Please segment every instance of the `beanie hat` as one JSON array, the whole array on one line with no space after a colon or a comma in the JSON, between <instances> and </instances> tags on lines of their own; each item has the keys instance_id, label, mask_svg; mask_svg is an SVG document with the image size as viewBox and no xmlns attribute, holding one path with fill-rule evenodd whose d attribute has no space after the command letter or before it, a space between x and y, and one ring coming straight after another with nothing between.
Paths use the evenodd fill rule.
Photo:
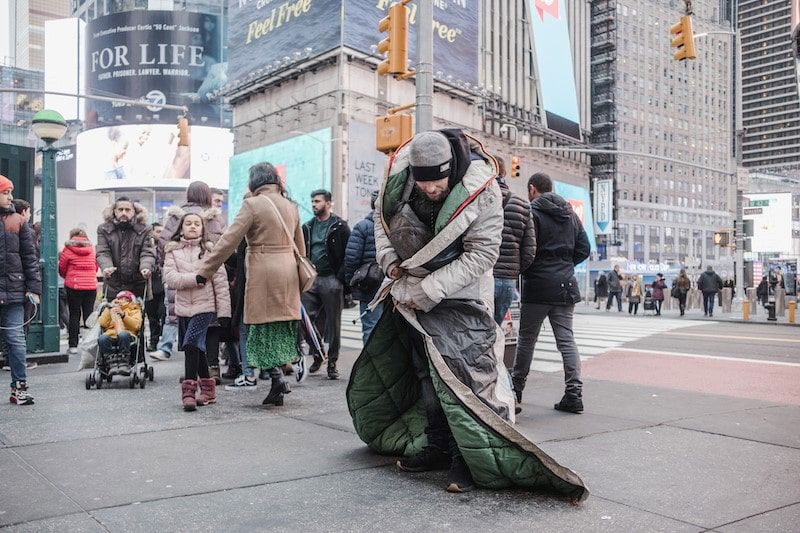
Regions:
<instances>
[{"instance_id":1,"label":"beanie hat","mask_svg":"<svg viewBox=\"0 0 800 533\"><path fill-rule=\"evenodd\" d=\"M8 190L13 190L14 188L13 182L6 177L2 175L0 175L0 192Z\"/></svg>"},{"instance_id":2,"label":"beanie hat","mask_svg":"<svg viewBox=\"0 0 800 533\"><path fill-rule=\"evenodd\" d=\"M452 153L449 141L441 132L429 131L416 135L411 142L409 158L412 175L415 181L434 181L451 177L452 170Z\"/></svg>"},{"instance_id":3,"label":"beanie hat","mask_svg":"<svg viewBox=\"0 0 800 533\"><path fill-rule=\"evenodd\" d=\"M131 291L124 290L119 292L116 296L117 300L119 298L125 298L134 303L135 299L136 299L134 295Z\"/></svg>"}]
</instances>

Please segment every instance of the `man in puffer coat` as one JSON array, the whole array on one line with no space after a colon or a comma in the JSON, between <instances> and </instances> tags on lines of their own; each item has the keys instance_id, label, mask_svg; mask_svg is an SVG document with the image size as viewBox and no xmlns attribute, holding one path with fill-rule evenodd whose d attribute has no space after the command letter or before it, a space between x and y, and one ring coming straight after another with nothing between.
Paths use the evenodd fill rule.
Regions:
<instances>
[{"instance_id":1,"label":"man in puffer coat","mask_svg":"<svg viewBox=\"0 0 800 533\"><path fill-rule=\"evenodd\" d=\"M30 405L34 403L33 397L28 393L26 374L26 342L23 328L24 316L24 302L26 298L38 305L40 300L41 288L40 273L33 230L15 210L13 202L13 183L4 176L0 176L0 219L2 223L3 237L0 241L0 256L3 271L0 275L0 326L5 328L4 335L8 351L8 360L11 372L11 387L10 402L17 405Z\"/></svg>"},{"instance_id":2,"label":"man in puffer coat","mask_svg":"<svg viewBox=\"0 0 800 533\"><path fill-rule=\"evenodd\" d=\"M378 196L378 190L372 193L371 204L372 211L362 220L355 225L348 240L345 255L345 282L350 285L357 268L367 265L374 264L376 270L380 270L376 261L376 251L374 231L375 226L374 219L375 202ZM365 345L372 330L382 314L383 305L379 304L374 310L370 311L367 306L375 297L382 281L378 279L374 287L359 288L351 284L353 299L360 301L360 311L362 327L363 341Z\"/></svg>"},{"instance_id":3,"label":"man in puffer coat","mask_svg":"<svg viewBox=\"0 0 800 533\"><path fill-rule=\"evenodd\" d=\"M505 164L501 158L497 158L499 171L497 182L501 189L504 220L500 255L494 268L494 317L497 324L501 325L511 304L519 275L533 263L536 252L536 242L534 225L531 217L529 204L518 196L512 193L504 179L505 173Z\"/></svg>"}]
</instances>

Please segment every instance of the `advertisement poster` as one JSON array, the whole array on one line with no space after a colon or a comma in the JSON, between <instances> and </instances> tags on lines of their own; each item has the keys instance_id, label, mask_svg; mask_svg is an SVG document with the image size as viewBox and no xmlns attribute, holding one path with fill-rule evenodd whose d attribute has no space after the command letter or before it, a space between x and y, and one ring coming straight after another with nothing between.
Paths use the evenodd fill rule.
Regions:
<instances>
[{"instance_id":1,"label":"advertisement poster","mask_svg":"<svg viewBox=\"0 0 800 533\"><path fill-rule=\"evenodd\" d=\"M590 195L587 189L562 182L554 181L554 192L566 200L572 207L580 219L589 239L592 253L597 251L593 217L591 207Z\"/></svg>"},{"instance_id":2,"label":"advertisement poster","mask_svg":"<svg viewBox=\"0 0 800 533\"><path fill-rule=\"evenodd\" d=\"M613 180L609 179L598 179L594 181L594 207L593 211L595 218L595 232L599 235L607 235L613 233Z\"/></svg>"},{"instance_id":3,"label":"advertisement poster","mask_svg":"<svg viewBox=\"0 0 800 533\"><path fill-rule=\"evenodd\" d=\"M293 60L296 53L305 55L308 47L310 56L316 56L337 47L341 41L341 18L342 0L230 0L228 7L229 18L228 51L229 64L228 79L235 85L239 85L248 74L275 63L279 65L284 59Z\"/></svg>"},{"instance_id":4,"label":"advertisement poster","mask_svg":"<svg viewBox=\"0 0 800 533\"><path fill-rule=\"evenodd\" d=\"M57 187L61 189L65 188L72 189L76 189L76 164L77 160L76 156L77 150L77 145L68 145L60 148L56 156L56 165Z\"/></svg>"},{"instance_id":5,"label":"advertisement poster","mask_svg":"<svg viewBox=\"0 0 800 533\"><path fill-rule=\"evenodd\" d=\"M384 177L388 157L375 149L361 150L357 147L365 147L374 146L375 136L375 129L374 125L358 122L351 122L349 128L349 146L356 148L349 150L348 169L348 222L351 227L366 216L371 210L371 196L373 191L379 190Z\"/></svg>"},{"instance_id":6,"label":"advertisement poster","mask_svg":"<svg viewBox=\"0 0 800 533\"><path fill-rule=\"evenodd\" d=\"M529 15L531 22L539 84L548 128L572 137L580 139L579 111L565 0L529 0Z\"/></svg>"},{"instance_id":7,"label":"advertisement poster","mask_svg":"<svg viewBox=\"0 0 800 533\"><path fill-rule=\"evenodd\" d=\"M164 110L159 104L186 105L190 107L190 119L219 126L220 106L209 101L208 95L227 82L226 65L222 60L221 24L218 16L180 11L150 11L138 10L113 14L95 19L87 24L85 40L86 89L88 94L103 96L111 95L146 100L153 104L148 107L134 107L108 102L86 101L86 123L102 126L114 123L175 123L179 112Z\"/></svg>"},{"instance_id":8,"label":"advertisement poster","mask_svg":"<svg viewBox=\"0 0 800 533\"><path fill-rule=\"evenodd\" d=\"M459 80L474 85L478 85L479 43L479 18L480 6L478 0L441 0L434 3L434 74L441 72L443 77L455 83ZM344 45L369 54L373 53L373 48L386 36L378 31L379 21L387 15L387 10L394 0L380 0L360 1L348 0L345 5ZM408 5L410 11L409 18L409 59L413 66L416 61L416 35L418 6L412 3Z\"/></svg>"},{"instance_id":9,"label":"advertisement poster","mask_svg":"<svg viewBox=\"0 0 800 533\"><path fill-rule=\"evenodd\" d=\"M106 128L97 128L83 132L77 137L77 150L82 156L77 159L77 189L82 190L140 188L186 188L192 179L206 181L211 187L228 189L227 161L233 150L233 136L230 131L220 128L194 126L190 128L191 146L178 146L177 127L169 125L125 125Z\"/></svg>"},{"instance_id":10,"label":"advertisement poster","mask_svg":"<svg viewBox=\"0 0 800 533\"><path fill-rule=\"evenodd\" d=\"M310 195L315 189L331 189L332 148L331 144L332 138L330 127L313 132L297 136L269 145L235 155L230 160L230 185L228 197L228 217L230 223L240 209L242 200L248 186L249 168L257 163L268 162L274 165L283 179L289 196L298 206L301 222L305 222L313 217Z\"/></svg>"},{"instance_id":11,"label":"advertisement poster","mask_svg":"<svg viewBox=\"0 0 800 533\"><path fill-rule=\"evenodd\" d=\"M792 193L745 193L745 201L743 209L743 220L753 220L753 235L751 239L751 252L756 253L771 253L790 252L792 244Z\"/></svg>"}]
</instances>

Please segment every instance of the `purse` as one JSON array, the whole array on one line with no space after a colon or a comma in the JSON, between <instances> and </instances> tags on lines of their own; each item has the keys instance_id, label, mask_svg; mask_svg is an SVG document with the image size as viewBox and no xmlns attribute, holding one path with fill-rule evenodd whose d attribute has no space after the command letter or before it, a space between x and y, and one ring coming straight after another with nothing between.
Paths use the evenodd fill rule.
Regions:
<instances>
[{"instance_id":1,"label":"purse","mask_svg":"<svg viewBox=\"0 0 800 533\"><path fill-rule=\"evenodd\" d=\"M274 210L289 240L292 244L297 266L299 282L299 287L301 292L306 292L311 289L317 276L317 272L314 266L308 258L300 253L288 228L285 223L281 214L277 207L271 199L263 194L262 197L267 200Z\"/></svg>"},{"instance_id":2,"label":"purse","mask_svg":"<svg viewBox=\"0 0 800 533\"><path fill-rule=\"evenodd\" d=\"M379 287L383 281L384 277L384 274L379 265L375 262L363 264L355 271L351 279L350 286L355 289L369 292Z\"/></svg>"}]
</instances>

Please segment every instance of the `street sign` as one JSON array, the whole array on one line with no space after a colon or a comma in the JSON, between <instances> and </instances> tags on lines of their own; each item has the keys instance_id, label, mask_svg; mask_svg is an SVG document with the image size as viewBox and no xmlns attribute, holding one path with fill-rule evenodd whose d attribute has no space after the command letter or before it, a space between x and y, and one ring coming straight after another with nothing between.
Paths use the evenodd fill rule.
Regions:
<instances>
[{"instance_id":1,"label":"street sign","mask_svg":"<svg viewBox=\"0 0 800 533\"><path fill-rule=\"evenodd\" d=\"M598 179L594 181L594 213L595 217L596 233L602 235L607 235L612 233L613 229L613 180L609 179Z\"/></svg>"}]
</instances>

